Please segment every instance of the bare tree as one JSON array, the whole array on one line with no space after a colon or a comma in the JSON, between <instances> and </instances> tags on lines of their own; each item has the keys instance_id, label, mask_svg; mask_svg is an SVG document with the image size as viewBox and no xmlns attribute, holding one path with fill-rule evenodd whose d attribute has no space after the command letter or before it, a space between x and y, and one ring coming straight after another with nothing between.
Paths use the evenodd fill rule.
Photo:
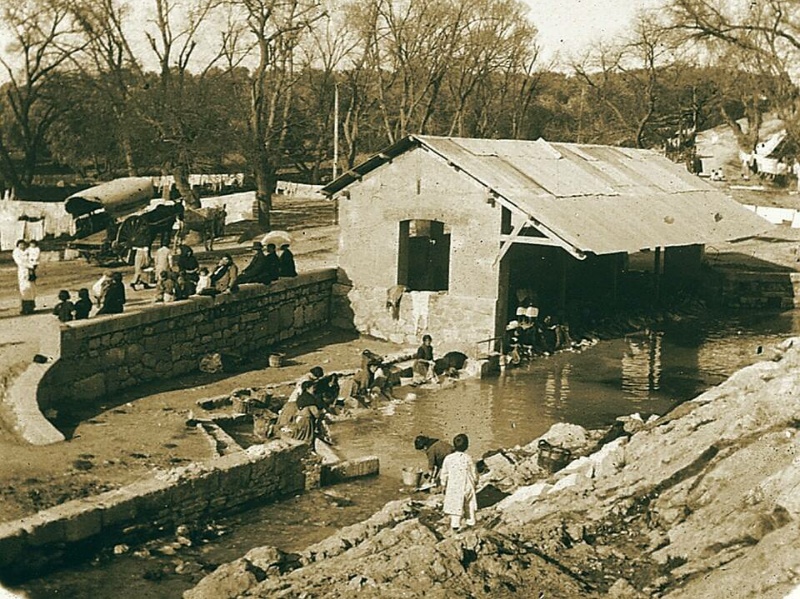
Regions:
<instances>
[{"instance_id":1,"label":"bare tree","mask_svg":"<svg viewBox=\"0 0 800 599\"><path fill-rule=\"evenodd\" d=\"M119 0L67 0L67 4L86 37L86 60L76 57L75 63L87 76L87 81L91 82L107 100L119 125L117 131L129 176L136 176L137 168L131 136L132 108L133 102L130 91L132 86L143 86L146 77L139 61L132 50L123 26L124 21L130 18L129 6Z\"/></svg>"},{"instance_id":2,"label":"bare tree","mask_svg":"<svg viewBox=\"0 0 800 599\"><path fill-rule=\"evenodd\" d=\"M473 0L464 4L469 11L469 15L459 36L459 41L447 79L452 104L454 108L448 134L463 136L469 132L465 122L470 107L470 101L482 87L490 87L503 106L502 111L511 111L512 136L516 138L524 128L523 122L534 95L535 81L534 70L537 66L538 50L535 42L536 30L527 18L526 7L516 0Z\"/></svg>"},{"instance_id":3,"label":"bare tree","mask_svg":"<svg viewBox=\"0 0 800 599\"><path fill-rule=\"evenodd\" d=\"M748 129L744 130L729 114L724 114L743 150L751 151L757 141L763 106L762 98L767 98L784 122L787 130L794 140L800 140L800 95L794 79L800 54L800 7L796 0L762 0L745 3L730 3L707 0L671 0L669 7L672 26L689 40L697 42L707 51L737 58L737 71L749 74L750 83L742 100L749 123ZM766 86L762 84L768 76L770 84Z\"/></svg>"},{"instance_id":4,"label":"bare tree","mask_svg":"<svg viewBox=\"0 0 800 599\"><path fill-rule=\"evenodd\" d=\"M219 0L154 0L155 16L154 21L155 31L146 31L147 40L159 63L158 82L158 93L155 99L155 111L149 118L150 122L160 133L161 142L172 147L172 151L166 153L165 171L172 174L180 194L190 205L199 207L200 203L189 182L189 172L192 161L192 145L196 140L197 132L188 126L187 116L193 112L193 103L197 100L191 96L188 84L191 75L189 70L203 35L203 26L213 10L221 5ZM219 44L213 47L210 54L198 61L196 77L202 80L214 65L224 57L224 36Z\"/></svg>"},{"instance_id":5,"label":"bare tree","mask_svg":"<svg viewBox=\"0 0 800 599\"><path fill-rule=\"evenodd\" d=\"M0 63L5 68L9 81L4 87L2 111L4 128L0 140L0 169L7 183L16 188L30 187L45 144L46 134L64 108L60 106L49 97L49 89L66 66L71 56L82 49L68 11L58 0L20 0L12 3L6 3L1 16L11 38L6 55L0 59ZM15 150L22 154L21 162L14 158Z\"/></svg>"},{"instance_id":6,"label":"bare tree","mask_svg":"<svg viewBox=\"0 0 800 599\"><path fill-rule=\"evenodd\" d=\"M582 61L573 65L574 72L596 99L608 108L615 121L615 127L619 134L617 138L609 141L621 144L628 143L640 148L646 147L646 130L655 114L659 97L659 81L667 67L672 64L672 47L665 42L669 31L649 16L642 13L638 18L629 40L609 45L599 44L588 53Z\"/></svg>"},{"instance_id":7,"label":"bare tree","mask_svg":"<svg viewBox=\"0 0 800 599\"><path fill-rule=\"evenodd\" d=\"M295 68L295 55L301 38L313 24L324 16L325 12L317 0L229 0L230 7L241 12L247 25L248 39L239 40L256 61L250 80L250 113L248 121L248 156L254 172L257 187L256 194L259 222L262 227L270 228L271 196L275 189L277 178L277 170L281 160L287 133L287 122L294 99L293 90L298 78Z\"/></svg>"}]
</instances>

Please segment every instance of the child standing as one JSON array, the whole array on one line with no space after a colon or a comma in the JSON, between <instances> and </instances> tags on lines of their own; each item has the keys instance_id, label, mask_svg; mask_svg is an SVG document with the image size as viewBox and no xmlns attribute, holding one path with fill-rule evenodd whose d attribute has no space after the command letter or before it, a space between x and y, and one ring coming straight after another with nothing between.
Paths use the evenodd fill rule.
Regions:
<instances>
[{"instance_id":1,"label":"child standing","mask_svg":"<svg viewBox=\"0 0 800 599\"><path fill-rule=\"evenodd\" d=\"M440 474L441 483L445 486L444 513L450 516L450 525L453 530L460 529L463 517L468 527L476 523L477 502L476 497L477 470L473 460L466 452L469 442L467 435L459 434L454 437L453 442L454 452L446 456L443 461Z\"/></svg>"},{"instance_id":2,"label":"child standing","mask_svg":"<svg viewBox=\"0 0 800 599\"><path fill-rule=\"evenodd\" d=\"M56 315L61 322L68 322L72 320L75 308L74 304L70 301L70 293L66 290L61 290L58 295L59 303L56 304L53 310L53 314Z\"/></svg>"},{"instance_id":3,"label":"child standing","mask_svg":"<svg viewBox=\"0 0 800 599\"><path fill-rule=\"evenodd\" d=\"M91 311L93 305L89 295L89 290L86 288L81 288L78 292L78 301L74 303L75 320L87 319Z\"/></svg>"}]
</instances>

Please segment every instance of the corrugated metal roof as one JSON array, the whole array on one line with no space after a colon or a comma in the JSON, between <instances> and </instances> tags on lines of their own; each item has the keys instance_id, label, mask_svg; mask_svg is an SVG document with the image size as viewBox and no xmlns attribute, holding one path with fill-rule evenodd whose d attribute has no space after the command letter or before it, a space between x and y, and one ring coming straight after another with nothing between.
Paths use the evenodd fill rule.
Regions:
<instances>
[{"instance_id":1,"label":"corrugated metal roof","mask_svg":"<svg viewBox=\"0 0 800 599\"><path fill-rule=\"evenodd\" d=\"M653 151L618 147L537 141L473 139L410 135L326 186L322 191L332 194L394 157L417 145L429 150L491 190L502 201L524 213L542 225L543 232L582 253L604 254L636 251L647 248L704 244L748 237L771 229L770 224L685 169Z\"/></svg>"}]
</instances>

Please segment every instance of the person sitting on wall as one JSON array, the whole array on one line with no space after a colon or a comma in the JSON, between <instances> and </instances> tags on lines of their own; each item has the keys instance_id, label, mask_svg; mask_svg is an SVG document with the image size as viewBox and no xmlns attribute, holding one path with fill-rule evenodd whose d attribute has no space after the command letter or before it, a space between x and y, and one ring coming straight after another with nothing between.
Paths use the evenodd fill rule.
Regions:
<instances>
[{"instance_id":1,"label":"person sitting on wall","mask_svg":"<svg viewBox=\"0 0 800 599\"><path fill-rule=\"evenodd\" d=\"M190 280L184 271L179 271L175 277L175 300L181 300L186 299L193 295L195 291L194 283Z\"/></svg>"},{"instance_id":2,"label":"person sitting on wall","mask_svg":"<svg viewBox=\"0 0 800 599\"><path fill-rule=\"evenodd\" d=\"M159 279L156 285L156 290L153 302L158 303L162 302L166 303L175 301L175 282L171 276L171 273L163 269L159 274Z\"/></svg>"},{"instance_id":3,"label":"person sitting on wall","mask_svg":"<svg viewBox=\"0 0 800 599\"><path fill-rule=\"evenodd\" d=\"M176 265L179 271L183 271L189 281L196 284L199 279L199 275L200 267L198 262L191 247L182 244L179 248L179 254L176 260Z\"/></svg>"},{"instance_id":4,"label":"person sitting on wall","mask_svg":"<svg viewBox=\"0 0 800 599\"><path fill-rule=\"evenodd\" d=\"M91 287L91 294L98 308L103 305L104 296L111 282L113 274L113 271L107 269L102 275Z\"/></svg>"},{"instance_id":5,"label":"person sitting on wall","mask_svg":"<svg viewBox=\"0 0 800 599\"><path fill-rule=\"evenodd\" d=\"M453 447L445 441L420 435L415 438L414 445L416 450L425 451L428 461L428 471L426 475L428 482L435 487L440 485L439 475L444 458L454 451Z\"/></svg>"},{"instance_id":6,"label":"person sitting on wall","mask_svg":"<svg viewBox=\"0 0 800 599\"><path fill-rule=\"evenodd\" d=\"M202 291L202 295L215 295L219 293L229 292L233 293L238 290L238 269L233 260L230 254L224 254L215 268L210 277L210 286Z\"/></svg>"},{"instance_id":7,"label":"person sitting on wall","mask_svg":"<svg viewBox=\"0 0 800 599\"><path fill-rule=\"evenodd\" d=\"M211 276L209 270L205 267L201 267L198 272L198 278L195 289L195 294L202 295L204 290L211 288Z\"/></svg>"},{"instance_id":8,"label":"person sitting on wall","mask_svg":"<svg viewBox=\"0 0 800 599\"><path fill-rule=\"evenodd\" d=\"M66 290L61 290L58 294L59 302L53 307L53 314L56 315L61 322L68 322L73 320L73 314L75 309L74 305L70 300L70 293Z\"/></svg>"},{"instance_id":9,"label":"person sitting on wall","mask_svg":"<svg viewBox=\"0 0 800 599\"><path fill-rule=\"evenodd\" d=\"M265 257L266 261L266 276L269 282L277 280L280 276L281 267L280 264L280 260L276 252L276 247L274 243L268 243L266 247L266 253Z\"/></svg>"},{"instance_id":10,"label":"person sitting on wall","mask_svg":"<svg viewBox=\"0 0 800 599\"><path fill-rule=\"evenodd\" d=\"M279 256L279 265L280 269L279 273L280 277L296 277L297 275L296 267L294 257L290 249L289 244L282 244L280 247L281 252Z\"/></svg>"},{"instance_id":11,"label":"person sitting on wall","mask_svg":"<svg viewBox=\"0 0 800 599\"><path fill-rule=\"evenodd\" d=\"M115 314L122 313L124 305L126 302L125 289L122 280L122 273L113 271L110 283L103 298L103 304L97 314Z\"/></svg>"},{"instance_id":12,"label":"person sitting on wall","mask_svg":"<svg viewBox=\"0 0 800 599\"><path fill-rule=\"evenodd\" d=\"M415 381L415 383L421 383L431 379L434 375L433 366L434 368L434 353L432 345L432 337L427 334L422 337L422 344L417 350L415 356L415 360L412 367Z\"/></svg>"},{"instance_id":13,"label":"person sitting on wall","mask_svg":"<svg viewBox=\"0 0 800 599\"><path fill-rule=\"evenodd\" d=\"M269 270L269 262L263 252L263 246L261 242L255 241L252 246L253 252L253 256L250 263L243 269L238 278L238 284L249 283L254 283L269 284L272 280Z\"/></svg>"},{"instance_id":14,"label":"person sitting on wall","mask_svg":"<svg viewBox=\"0 0 800 599\"><path fill-rule=\"evenodd\" d=\"M78 299L75 303L75 320L87 319L93 306L92 302L89 296L89 290L86 288L81 288L78 292Z\"/></svg>"}]
</instances>

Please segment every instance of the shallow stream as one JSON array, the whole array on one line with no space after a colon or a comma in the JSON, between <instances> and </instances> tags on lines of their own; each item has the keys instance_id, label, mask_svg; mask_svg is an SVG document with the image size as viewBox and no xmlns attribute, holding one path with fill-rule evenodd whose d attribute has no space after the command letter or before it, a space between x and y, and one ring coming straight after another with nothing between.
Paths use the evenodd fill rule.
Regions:
<instances>
[{"instance_id":1,"label":"shallow stream","mask_svg":"<svg viewBox=\"0 0 800 599\"><path fill-rule=\"evenodd\" d=\"M413 449L413 438L420 434L450 439L460 431L470 435L470 453L477 458L490 449L527 444L557 422L571 422L590 428L610 425L617 416L638 412L645 416L661 413L719 383L743 366L772 357L771 347L788 336L800 333L800 311L775 314L736 314L672 324L663 330L637 333L622 339L603 341L580 352L568 352L538 359L493 379L460 381L451 387L435 391L415 389L416 399L389 405L357 420L334 424L333 432L340 452L347 457L379 455L382 474L371 479L343 484L325 491L316 491L218 521L229 532L209 543L182 549L177 555L142 558L127 554L59 571L25 584L23 589L33 598L55 597L92 598L118 597L121 592L132 597L178 597L201 577L200 565L218 564L238 558L255 546L273 545L287 551L297 551L324 538L339 528L368 517L390 500L405 496L400 473L404 466L425 466L424 454Z\"/></svg>"}]
</instances>

